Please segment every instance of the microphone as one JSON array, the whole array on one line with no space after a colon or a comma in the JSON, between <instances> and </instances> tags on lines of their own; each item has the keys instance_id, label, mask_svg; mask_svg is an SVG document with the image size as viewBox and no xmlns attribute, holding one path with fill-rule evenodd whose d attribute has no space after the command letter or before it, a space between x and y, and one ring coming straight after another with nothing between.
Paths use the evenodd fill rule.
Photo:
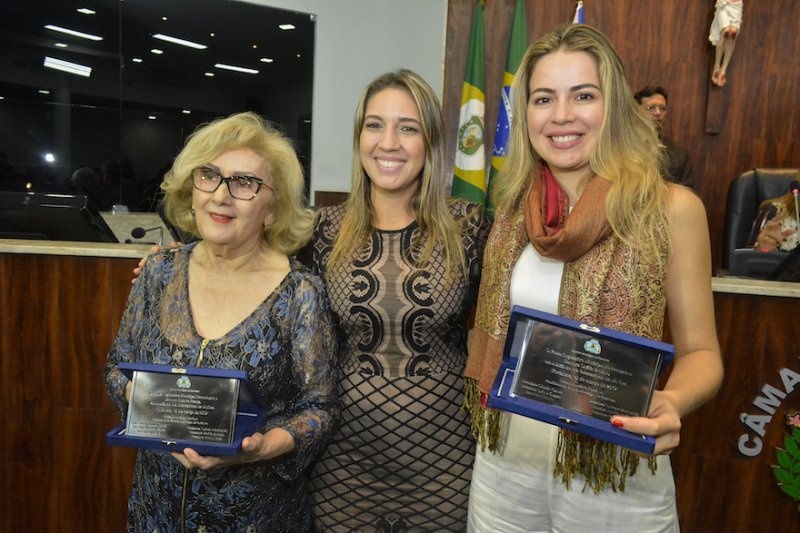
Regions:
<instances>
[{"instance_id":1,"label":"microphone","mask_svg":"<svg viewBox=\"0 0 800 533\"><path fill-rule=\"evenodd\" d=\"M797 180L793 180L790 184L790 189L792 193L794 198L795 210L796 221L797 225L796 228L796 232L800 232L800 210L798 207L798 193L800 193L800 184Z\"/></svg>"},{"instance_id":2,"label":"microphone","mask_svg":"<svg viewBox=\"0 0 800 533\"><path fill-rule=\"evenodd\" d=\"M136 239L140 239L145 236L146 233L157 230L159 231L159 238L158 245L161 246L163 245L163 226L159 226L153 228L145 229L141 227L136 227L131 230L131 236Z\"/></svg>"}]
</instances>

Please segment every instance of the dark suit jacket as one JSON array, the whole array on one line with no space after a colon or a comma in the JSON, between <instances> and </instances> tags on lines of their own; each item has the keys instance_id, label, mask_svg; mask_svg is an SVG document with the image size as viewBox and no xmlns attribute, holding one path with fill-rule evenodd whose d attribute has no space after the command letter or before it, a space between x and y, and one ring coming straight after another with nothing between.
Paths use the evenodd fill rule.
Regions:
<instances>
[{"instance_id":1,"label":"dark suit jacket","mask_svg":"<svg viewBox=\"0 0 800 533\"><path fill-rule=\"evenodd\" d=\"M685 185L693 189L697 189L693 179L692 166L687 149L670 138L665 137L661 139L667 156L667 175L666 177L672 181Z\"/></svg>"}]
</instances>

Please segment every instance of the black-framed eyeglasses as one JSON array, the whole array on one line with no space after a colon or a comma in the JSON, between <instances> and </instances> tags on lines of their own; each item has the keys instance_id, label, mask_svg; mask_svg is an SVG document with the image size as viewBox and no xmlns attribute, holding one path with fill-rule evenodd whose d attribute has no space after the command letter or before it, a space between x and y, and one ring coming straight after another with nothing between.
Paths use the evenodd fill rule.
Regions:
<instances>
[{"instance_id":1,"label":"black-framed eyeglasses","mask_svg":"<svg viewBox=\"0 0 800 533\"><path fill-rule=\"evenodd\" d=\"M227 177L222 176L220 173L209 167L200 167L193 169L192 174L194 188L203 192L214 193L224 181L232 198L243 200L251 200L256 196L262 185L270 190L274 190L261 179L253 176L243 175L234 175Z\"/></svg>"}]
</instances>

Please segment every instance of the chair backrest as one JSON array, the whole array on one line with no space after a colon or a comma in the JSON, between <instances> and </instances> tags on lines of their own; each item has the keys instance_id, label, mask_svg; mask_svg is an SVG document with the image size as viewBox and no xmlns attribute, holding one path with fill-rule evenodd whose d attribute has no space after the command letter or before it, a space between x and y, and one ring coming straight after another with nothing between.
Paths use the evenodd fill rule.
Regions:
<instances>
[{"instance_id":1,"label":"chair backrest","mask_svg":"<svg viewBox=\"0 0 800 533\"><path fill-rule=\"evenodd\" d=\"M765 200L781 196L789 192L789 184L798 177L798 168L757 168L743 173L730 183L728 192L723 247L722 267L728 270L735 249L745 247L754 221L757 215L759 205Z\"/></svg>"}]
</instances>

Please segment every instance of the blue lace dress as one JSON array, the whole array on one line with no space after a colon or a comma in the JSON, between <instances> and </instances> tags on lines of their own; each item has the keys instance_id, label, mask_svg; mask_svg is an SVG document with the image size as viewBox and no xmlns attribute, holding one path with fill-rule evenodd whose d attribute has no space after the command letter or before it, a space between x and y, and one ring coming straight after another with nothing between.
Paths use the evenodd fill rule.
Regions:
<instances>
[{"instance_id":1,"label":"blue lace dress","mask_svg":"<svg viewBox=\"0 0 800 533\"><path fill-rule=\"evenodd\" d=\"M292 259L291 270L280 284L248 317L221 338L205 342L195 330L188 298L188 264L194 244L153 255L134 285L105 368L105 378L109 394L123 419L128 408L124 393L128 379L119 372L118 364L123 361L194 367L202 350L201 366L245 370L268 408L261 432L280 427L293 435L297 450L272 460L207 470L186 469L168 453L141 449L137 456L129 505L128 530L140 532L209 531L309 531L310 515L306 500L307 468L326 443L338 414L334 377L336 342L328 303L321 280Z\"/></svg>"}]
</instances>

